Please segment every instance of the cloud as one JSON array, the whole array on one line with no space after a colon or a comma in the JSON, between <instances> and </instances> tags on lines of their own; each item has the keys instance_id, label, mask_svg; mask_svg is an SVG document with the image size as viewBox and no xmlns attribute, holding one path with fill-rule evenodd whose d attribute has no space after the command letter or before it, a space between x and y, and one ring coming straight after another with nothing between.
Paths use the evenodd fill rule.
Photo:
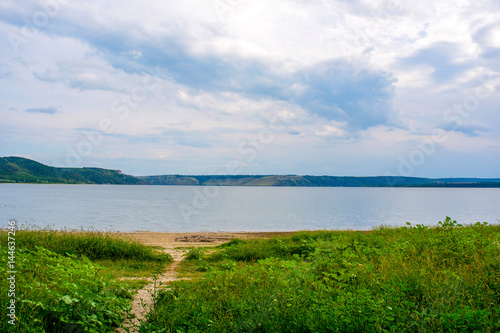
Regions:
<instances>
[{"instance_id":1,"label":"cloud","mask_svg":"<svg viewBox=\"0 0 500 333\"><path fill-rule=\"evenodd\" d=\"M119 84L116 83L116 79L121 75L116 70L97 61L78 61L57 62L55 67L39 72L33 72L34 77L42 81L47 82L62 83L70 87L81 91L86 90L100 90L121 91Z\"/></svg>"},{"instance_id":2,"label":"cloud","mask_svg":"<svg viewBox=\"0 0 500 333\"><path fill-rule=\"evenodd\" d=\"M138 59L142 56L142 52L135 50L130 50L128 51L123 54L128 55L132 56L132 58L137 59Z\"/></svg>"},{"instance_id":3,"label":"cloud","mask_svg":"<svg viewBox=\"0 0 500 333\"><path fill-rule=\"evenodd\" d=\"M192 131L168 129L161 132L161 139L166 142L172 145L178 145L191 147L196 148L209 148L213 146L211 142L214 140L215 133L210 133L210 131Z\"/></svg>"},{"instance_id":4,"label":"cloud","mask_svg":"<svg viewBox=\"0 0 500 333\"><path fill-rule=\"evenodd\" d=\"M62 110L63 109L59 106L49 106L51 107L47 107L29 108L24 110L24 112L33 113L52 114L60 113Z\"/></svg>"},{"instance_id":5,"label":"cloud","mask_svg":"<svg viewBox=\"0 0 500 333\"><path fill-rule=\"evenodd\" d=\"M175 82L193 89L214 93L225 92L237 93L249 98L260 99L271 99L295 103L312 114L317 115L327 120L346 121L350 129L355 131L387 123L394 120L395 116L392 107L392 100L396 79L386 72L372 70L360 63L355 65L339 60L328 60L290 70L270 59L244 56L237 52L231 53L230 48L221 53L216 52L212 47L201 52L193 51L191 31L184 32L180 23L175 21L162 24L151 32L147 25L139 23L129 27L123 19L119 19L114 26L95 17L85 19L71 20L75 9L71 8L55 17L46 28L48 33L64 36L70 35L92 45L116 70L131 74L139 74L150 68L158 66L171 76ZM34 73L35 77L45 82L62 82L72 88L83 90L111 90L116 89L109 81L106 74L86 63L59 62L56 68ZM196 29L201 29L207 38L206 43L213 44L224 38L216 24L201 23ZM89 7L82 6L82 15L89 14ZM228 38L225 43L237 42ZM11 19L11 22L21 23Z\"/></svg>"},{"instance_id":6,"label":"cloud","mask_svg":"<svg viewBox=\"0 0 500 333\"><path fill-rule=\"evenodd\" d=\"M491 128L483 124L476 121L462 121L460 122L449 122L439 125L441 126L437 127L447 131L453 131L462 133L469 137L475 137L479 136L481 132L486 132L491 130Z\"/></svg>"},{"instance_id":7,"label":"cloud","mask_svg":"<svg viewBox=\"0 0 500 333\"><path fill-rule=\"evenodd\" d=\"M5 78L11 77L12 73L12 72L9 67L11 67L7 64L0 63L0 79Z\"/></svg>"},{"instance_id":8,"label":"cloud","mask_svg":"<svg viewBox=\"0 0 500 333\"><path fill-rule=\"evenodd\" d=\"M499 21L487 24L479 29L473 34L473 38L476 43L481 47L481 57L486 60L491 60L497 62L497 66L494 67L500 68L498 64L498 60L500 59L500 27L499 29L500 22Z\"/></svg>"},{"instance_id":9,"label":"cloud","mask_svg":"<svg viewBox=\"0 0 500 333\"><path fill-rule=\"evenodd\" d=\"M385 123L394 118L391 100L393 96L396 79L386 72L357 68L343 61L329 61L300 69L293 73L284 73L273 64L266 63L260 60L231 57L218 58L212 55L190 55L176 40L166 39L161 46L151 45L141 49L144 66L160 66L178 83L194 89L215 93L220 92L231 92L258 99L267 98L296 103L308 111L329 120L347 121L351 129L363 129ZM122 51L107 54L114 66L123 70L129 70L135 67L137 72L144 69L139 62L129 66L129 59L123 59Z\"/></svg>"},{"instance_id":10,"label":"cloud","mask_svg":"<svg viewBox=\"0 0 500 333\"><path fill-rule=\"evenodd\" d=\"M498 127L498 94L495 90L464 123L441 123L444 110L474 94L480 72L491 73L491 86L498 86L500 70L499 4L494 0L434 2L427 0L407 6L394 1L342 0L327 1L273 0L263 2L229 1L230 9L219 18L213 2L145 0L141 2L112 0L106 1L57 2L60 6L37 31L31 31L33 17L43 17L43 4L35 0L7 1L0 3L0 33L7 37L0 41L0 88L4 91L0 115L6 124L27 133L47 131L56 148L76 131L75 137L98 127L99 119L110 118L115 126L113 133L106 134L102 147L93 151L102 159L115 157L115 152L144 160L160 155L176 161L177 172L212 164L222 165L235 154L238 144L268 128L274 115L289 114L284 126L252 165L285 165L291 172L306 159L310 162L305 173L313 173L327 155L335 156L330 165L332 172L341 172L334 164L343 159L349 175L353 165L346 156L356 161L381 156L373 164L386 165L393 156L408 148L409 137L421 136L437 126L449 132L449 148L453 140L476 144L463 147L463 152L485 142L498 145L498 133L492 129ZM158 87L128 104L133 92L138 92L149 75L162 79ZM13 55L8 36L32 33ZM369 134L381 127L383 142L373 142ZM129 115L123 118L112 105L117 99L121 109L128 107ZM53 117L34 117L32 113L57 114ZM277 169L255 169L266 173L281 172ZM275 164L277 151L282 162ZM35 105L59 105L46 107L29 107Z\"/></svg>"},{"instance_id":11,"label":"cloud","mask_svg":"<svg viewBox=\"0 0 500 333\"><path fill-rule=\"evenodd\" d=\"M253 59L232 58L228 59L219 59L212 56L200 57L193 57L184 53L182 60L164 63L163 68L171 74L174 80L189 87L210 92L224 91L237 93L247 97L257 99L268 98L281 101L295 103L311 113L328 120L347 121L351 129L363 129L392 121L395 116L393 112L391 100L394 94L394 84L397 80L388 73L361 68L341 61L329 61L299 69L292 73L284 73L274 65Z\"/></svg>"},{"instance_id":12,"label":"cloud","mask_svg":"<svg viewBox=\"0 0 500 333\"><path fill-rule=\"evenodd\" d=\"M381 71L373 71L363 68L359 69L345 62L339 61L329 61L314 66L296 74L298 81L309 88L303 93L290 98L306 109L328 120L341 121L346 122L351 129L364 129L382 124L393 124L395 115L392 106L392 101L396 79L389 74Z\"/></svg>"},{"instance_id":13,"label":"cloud","mask_svg":"<svg viewBox=\"0 0 500 333\"><path fill-rule=\"evenodd\" d=\"M130 144L145 144L157 146L161 146L167 148L171 148L175 146L186 146L196 148L208 148L212 147L211 141L216 134L209 131L192 131L172 130L168 130L163 130L156 134L143 134L137 135L118 133L110 133L106 134L106 137L111 137ZM96 134L94 130L90 129L80 128L74 130L84 133Z\"/></svg>"},{"instance_id":14,"label":"cloud","mask_svg":"<svg viewBox=\"0 0 500 333\"><path fill-rule=\"evenodd\" d=\"M472 68L472 64L468 61L459 61L460 57L464 54L459 44L441 41L442 42L437 42L430 46L416 51L410 56L400 60L400 64L401 66L410 68L421 65L432 67L433 71L432 76L436 82L443 83L453 79L462 73Z\"/></svg>"},{"instance_id":15,"label":"cloud","mask_svg":"<svg viewBox=\"0 0 500 333\"><path fill-rule=\"evenodd\" d=\"M337 137L341 137L345 136L346 133L345 132L340 126L324 125L322 130L320 131L316 131L316 135L320 136Z\"/></svg>"}]
</instances>

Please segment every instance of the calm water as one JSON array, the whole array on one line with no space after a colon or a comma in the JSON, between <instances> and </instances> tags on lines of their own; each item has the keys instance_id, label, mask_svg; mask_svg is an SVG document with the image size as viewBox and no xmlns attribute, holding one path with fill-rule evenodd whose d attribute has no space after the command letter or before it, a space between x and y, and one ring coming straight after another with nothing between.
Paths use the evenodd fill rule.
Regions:
<instances>
[{"instance_id":1,"label":"calm water","mask_svg":"<svg viewBox=\"0 0 500 333\"><path fill-rule=\"evenodd\" d=\"M200 187L178 186L123 186L101 185L46 185L0 184L0 223L0 227L6 227L8 219L16 219L19 224L32 224L57 228L96 228L102 230L129 231L139 230L172 232L201 231L281 231L327 229L370 229L375 226L386 225L400 226L407 221L417 224L435 225L447 215L462 223L473 223L479 220L497 224L500 217L500 189L414 188L308 188L286 187Z\"/></svg>"}]
</instances>

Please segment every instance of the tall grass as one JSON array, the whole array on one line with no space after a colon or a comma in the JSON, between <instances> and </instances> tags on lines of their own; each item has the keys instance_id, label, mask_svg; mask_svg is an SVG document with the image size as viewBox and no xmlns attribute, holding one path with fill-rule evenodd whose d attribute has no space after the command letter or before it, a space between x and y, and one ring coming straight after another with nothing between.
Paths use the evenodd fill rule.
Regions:
<instances>
[{"instance_id":1,"label":"tall grass","mask_svg":"<svg viewBox=\"0 0 500 333\"><path fill-rule=\"evenodd\" d=\"M138 284L118 280L109 273L109 267L104 267L98 263L130 269L137 266L137 271L143 270L145 263L155 266L166 264L172 257L155 251L150 247L142 245L122 235L97 231L85 232L78 232L30 229L17 231L15 235L16 250L15 254L16 286L15 296L16 306L16 326L8 324L7 309L11 296L7 297L9 287L6 278L12 275L7 264L7 232L0 232L0 275L2 282L0 286L0 303L1 311L0 332L111 332L122 323L124 316L129 308L132 296L128 289Z\"/></svg>"},{"instance_id":2,"label":"tall grass","mask_svg":"<svg viewBox=\"0 0 500 333\"><path fill-rule=\"evenodd\" d=\"M7 291L2 285L1 292L2 321L0 323L0 332L107 332L111 331L120 324L129 302L130 296L125 288L116 281L102 274L102 270L87 259L82 260L72 256L63 256L41 247L33 251L19 249L16 254L16 321L14 326L7 323L5 311L8 305ZM6 247L0 246L2 253L6 253Z\"/></svg>"},{"instance_id":3,"label":"tall grass","mask_svg":"<svg viewBox=\"0 0 500 333\"><path fill-rule=\"evenodd\" d=\"M308 232L267 240L233 241L206 255L198 253L192 259L205 267L207 272L202 278L192 281L178 281L172 289L161 292L147 323L143 325L143 331L172 332L495 332L500 331L500 226L490 226L479 223L473 226L462 226L448 218L433 228L409 225L405 228L379 228L368 233L343 231L329 232Z\"/></svg>"},{"instance_id":4,"label":"tall grass","mask_svg":"<svg viewBox=\"0 0 500 333\"><path fill-rule=\"evenodd\" d=\"M162 255L155 251L151 247L145 246L123 234L110 232L92 231L62 231L47 229L25 229L17 232L16 242L18 247L32 250L39 246L49 249L54 252L63 255L67 254L82 255L92 260L110 260L129 259L149 261L165 260L169 260L168 255Z\"/></svg>"}]
</instances>

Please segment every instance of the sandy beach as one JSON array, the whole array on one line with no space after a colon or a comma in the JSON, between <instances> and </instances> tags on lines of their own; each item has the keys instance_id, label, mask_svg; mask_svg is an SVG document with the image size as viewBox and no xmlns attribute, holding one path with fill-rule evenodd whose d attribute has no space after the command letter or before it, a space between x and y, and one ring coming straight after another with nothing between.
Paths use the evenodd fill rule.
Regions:
<instances>
[{"instance_id":1,"label":"sandy beach","mask_svg":"<svg viewBox=\"0 0 500 333\"><path fill-rule=\"evenodd\" d=\"M160 246L168 249L172 249L178 247L203 246L212 246L227 242L234 238L244 239L261 238L269 238L275 236L292 234L294 232L191 232L175 233L153 232L130 232L125 234L145 245L154 246Z\"/></svg>"}]
</instances>

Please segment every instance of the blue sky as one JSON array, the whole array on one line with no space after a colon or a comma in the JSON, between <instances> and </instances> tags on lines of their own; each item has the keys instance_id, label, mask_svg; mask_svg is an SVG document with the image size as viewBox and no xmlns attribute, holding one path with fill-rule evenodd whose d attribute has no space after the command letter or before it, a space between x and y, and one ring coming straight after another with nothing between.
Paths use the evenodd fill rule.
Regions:
<instances>
[{"instance_id":1,"label":"blue sky","mask_svg":"<svg viewBox=\"0 0 500 333\"><path fill-rule=\"evenodd\" d=\"M7 1L0 2L0 155L32 158L48 165L73 167L90 166L118 169L133 175L173 174L292 174L356 176L391 175L434 177L500 177L500 3L494 0L466 1L422 1L415 3L393 1L291 0L249 1L245 0L173 1Z\"/></svg>"}]
</instances>

